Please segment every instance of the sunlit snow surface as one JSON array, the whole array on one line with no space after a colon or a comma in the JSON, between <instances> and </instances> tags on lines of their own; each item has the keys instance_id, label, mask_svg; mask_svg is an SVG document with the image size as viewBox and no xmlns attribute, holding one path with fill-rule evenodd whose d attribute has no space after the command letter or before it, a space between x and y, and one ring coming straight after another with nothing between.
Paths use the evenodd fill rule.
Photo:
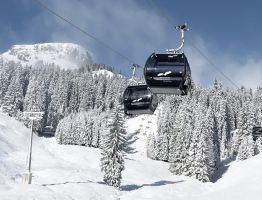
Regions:
<instances>
[{"instance_id":1,"label":"sunlit snow surface","mask_svg":"<svg viewBox=\"0 0 262 200\"><path fill-rule=\"evenodd\" d=\"M100 169L100 149L81 147L83 146L58 145L54 138L42 138L34 137L32 169L33 173L33 181L31 185L22 185L20 173L24 171L26 161L30 130L26 128L19 122L5 115L0 113L0 200L26 199L49 200L59 199L64 200L86 200L90 199L99 200L121 199L125 200L144 199L157 199L210 200L218 199L225 200L232 200L261 199L262 193L262 155L256 156L248 160L241 162L233 162L230 166L226 166L221 169L223 173L221 178L215 183L201 183L191 178L172 175L168 170L168 164L163 162L151 160L146 157L146 135L155 132L156 128L156 115L144 115L129 119L126 123L128 134L128 148L125 157L125 169L122 182L121 191L119 191L103 184Z\"/></svg>"},{"instance_id":2,"label":"sunlit snow surface","mask_svg":"<svg viewBox=\"0 0 262 200\"><path fill-rule=\"evenodd\" d=\"M98 76L103 75L108 77L111 78L114 76L114 73L110 71L102 69L99 69L101 70L95 71L92 72L94 76L97 75Z\"/></svg>"}]
</instances>

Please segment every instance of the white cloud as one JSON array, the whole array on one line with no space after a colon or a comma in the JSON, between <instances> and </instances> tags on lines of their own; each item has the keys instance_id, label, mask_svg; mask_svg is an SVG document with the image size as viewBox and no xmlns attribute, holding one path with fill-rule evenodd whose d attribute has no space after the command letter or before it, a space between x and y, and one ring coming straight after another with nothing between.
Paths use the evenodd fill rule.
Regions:
<instances>
[{"instance_id":1,"label":"white cloud","mask_svg":"<svg viewBox=\"0 0 262 200\"><path fill-rule=\"evenodd\" d=\"M164 50L166 46L173 47L175 46L176 34L165 24L164 20L160 18L152 11L141 8L135 1L129 0L122 1L118 0L114 1L91 0L87 1L76 1L74 2L67 0L61 1L48 1L50 7L73 22L98 38L126 56L143 66L148 55L155 50ZM105 62L110 65L117 65L119 68L128 69L129 63L113 52L105 48L91 39L75 30L67 24L56 18L49 17L49 21L53 23L53 28L50 32L52 41L65 41L76 42L79 44L92 50L97 56L98 61Z\"/></svg>"},{"instance_id":2,"label":"white cloud","mask_svg":"<svg viewBox=\"0 0 262 200\"><path fill-rule=\"evenodd\" d=\"M186 50L187 55L191 65L192 74L193 78L196 82L207 86L211 85L214 79L221 80L222 84L228 87L235 88L235 86L226 79L218 70L224 74L235 84L240 88L242 86L255 89L259 86L262 86L262 59L258 60L251 57L244 63L242 63L224 52L223 50L219 52L213 47L208 45L208 44L203 42L205 41L199 37L193 41L193 45L197 47L214 65L213 65L205 58L193 47L189 44Z\"/></svg>"},{"instance_id":3,"label":"white cloud","mask_svg":"<svg viewBox=\"0 0 262 200\"><path fill-rule=\"evenodd\" d=\"M234 81L240 86L250 87L251 88L256 89L258 85L259 86L262 86L262 60L256 60L252 58L249 58L246 62L246 63L241 65L235 61L233 61L225 66L225 72L229 74Z\"/></svg>"}]
</instances>

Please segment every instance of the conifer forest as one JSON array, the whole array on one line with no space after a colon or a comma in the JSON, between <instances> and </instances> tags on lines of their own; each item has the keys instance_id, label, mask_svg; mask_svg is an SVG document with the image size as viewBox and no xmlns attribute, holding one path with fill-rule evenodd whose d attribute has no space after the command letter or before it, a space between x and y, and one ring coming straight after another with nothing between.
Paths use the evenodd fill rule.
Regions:
<instances>
[{"instance_id":1,"label":"conifer forest","mask_svg":"<svg viewBox=\"0 0 262 200\"><path fill-rule=\"evenodd\" d=\"M58 143L88 146L104 149L104 157L102 163L114 162L107 159L109 155L105 149L115 148L118 153L115 158L119 162L118 173L120 177L124 167L121 152L125 147L125 139L124 121L130 117L123 114L121 98L125 87L131 82L121 74L109 72L104 65L86 63L81 68L74 70L67 70L44 64L40 67L24 66L11 62L0 63L0 104L4 112L28 125L29 123L22 115L22 111L39 111L44 112L42 120L38 122L34 128L39 135L44 135L47 129L54 134ZM262 142L260 138L254 139L252 135L253 126L260 126L262 118L262 89L258 88L254 91L248 88L234 89L227 88L218 80L214 80L213 86L208 88L193 84L193 89L188 96L159 95L157 129L156 133L149 134L147 141L147 156L152 159L170 163L170 171L175 174L193 177L204 182L216 180L216 172L221 162L228 160L244 160L262 152ZM110 185L119 186L119 181L105 177L105 181L108 181ZM102 170L107 171L107 167L103 166ZM102 70L108 73L96 73ZM122 134L114 135L116 131Z\"/></svg>"}]
</instances>

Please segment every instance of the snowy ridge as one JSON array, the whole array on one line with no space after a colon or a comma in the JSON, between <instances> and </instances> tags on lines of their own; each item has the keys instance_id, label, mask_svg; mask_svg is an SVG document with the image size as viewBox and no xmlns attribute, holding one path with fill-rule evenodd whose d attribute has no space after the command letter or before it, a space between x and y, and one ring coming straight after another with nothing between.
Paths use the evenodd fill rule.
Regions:
<instances>
[{"instance_id":1,"label":"snowy ridge","mask_svg":"<svg viewBox=\"0 0 262 200\"><path fill-rule=\"evenodd\" d=\"M146 150L145 148L147 135L155 131L156 115L144 115L128 119L126 123L126 127L128 132L128 148L125 158L125 168L123 176L121 192L112 187L107 186L102 183L102 174L100 171L100 149L88 148L82 146L58 145L54 138L42 138L34 137L33 148L33 159L32 163L33 181L32 185L22 185L20 174L24 169L28 142L30 130L14 119L0 113L0 199L6 200L23 199L33 199L50 200L61 199L65 200L74 199L80 200L93 199L101 200L108 199L134 200L135 199L192 200L231 200L233 199L244 200L250 199L257 200L261 199L262 177L262 155L258 155L247 160L239 162L233 162L229 165L225 165L221 167L221 177L216 183L202 183L188 177L172 175L168 170L169 165L165 162L151 160L146 157Z\"/></svg>"},{"instance_id":2,"label":"snowy ridge","mask_svg":"<svg viewBox=\"0 0 262 200\"><path fill-rule=\"evenodd\" d=\"M96 71L94 71L91 73L95 76L98 76L103 75L108 77L111 78L114 76L114 73L110 71L102 69Z\"/></svg>"},{"instance_id":3,"label":"snowy ridge","mask_svg":"<svg viewBox=\"0 0 262 200\"><path fill-rule=\"evenodd\" d=\"M48 65L53 65L58 66L64 69L73 69L78 68L84 64L93 63L93 60L90 54L82 47L76 44L70 43L43 43L45 44L23 45L15 45L9 50L1 55L0 58L2 61L4 63L12 61L12 62L19 63L23 66L42 66L43 64Z\"/></svg>"}]
</instances>

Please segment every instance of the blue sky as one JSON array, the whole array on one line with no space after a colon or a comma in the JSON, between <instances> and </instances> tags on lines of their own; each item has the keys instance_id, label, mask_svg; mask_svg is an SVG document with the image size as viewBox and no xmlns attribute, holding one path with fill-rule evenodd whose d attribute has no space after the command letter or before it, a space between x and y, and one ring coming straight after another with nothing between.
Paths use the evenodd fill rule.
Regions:
<instances>
[{"instance_id":1,"label":"blue sky","mask_svg":"<svg viewBox=\"0 0 262 200\"><path fill-rule=\"evenodd\" d=\"M171 21L175 24L187 22L190 30L187 34L185 50L191 65L193 76L196 82L206 85L211 84L214 78L219 78L225 85L232 86L222 76L213 69L210 65L191 45L196 46L237 84L255 88L258 85L262 85L262 61L261 57L262 47L262 29L260 21L262 17L262 2L258 0L242 1L233 0L229 1L224 0L216 1L200 0L196 1L190 0L153 0ZM112 47L141 65L143 65L148 55L154 51L158 52L170 48L176 47L180 35L174 31L164 18L160 17L157 9L148 2L152 0L40 0L59 13ZM28 44L48 42L73 42L81 45L93 54L97 62L113 66L127 75L131 74L128 62L71 27L44 10L33 0L8 0L0 2L0 23L1 27L0 38L0 52L4 52L14 44Z\"/></svg>"}]
</instances>

